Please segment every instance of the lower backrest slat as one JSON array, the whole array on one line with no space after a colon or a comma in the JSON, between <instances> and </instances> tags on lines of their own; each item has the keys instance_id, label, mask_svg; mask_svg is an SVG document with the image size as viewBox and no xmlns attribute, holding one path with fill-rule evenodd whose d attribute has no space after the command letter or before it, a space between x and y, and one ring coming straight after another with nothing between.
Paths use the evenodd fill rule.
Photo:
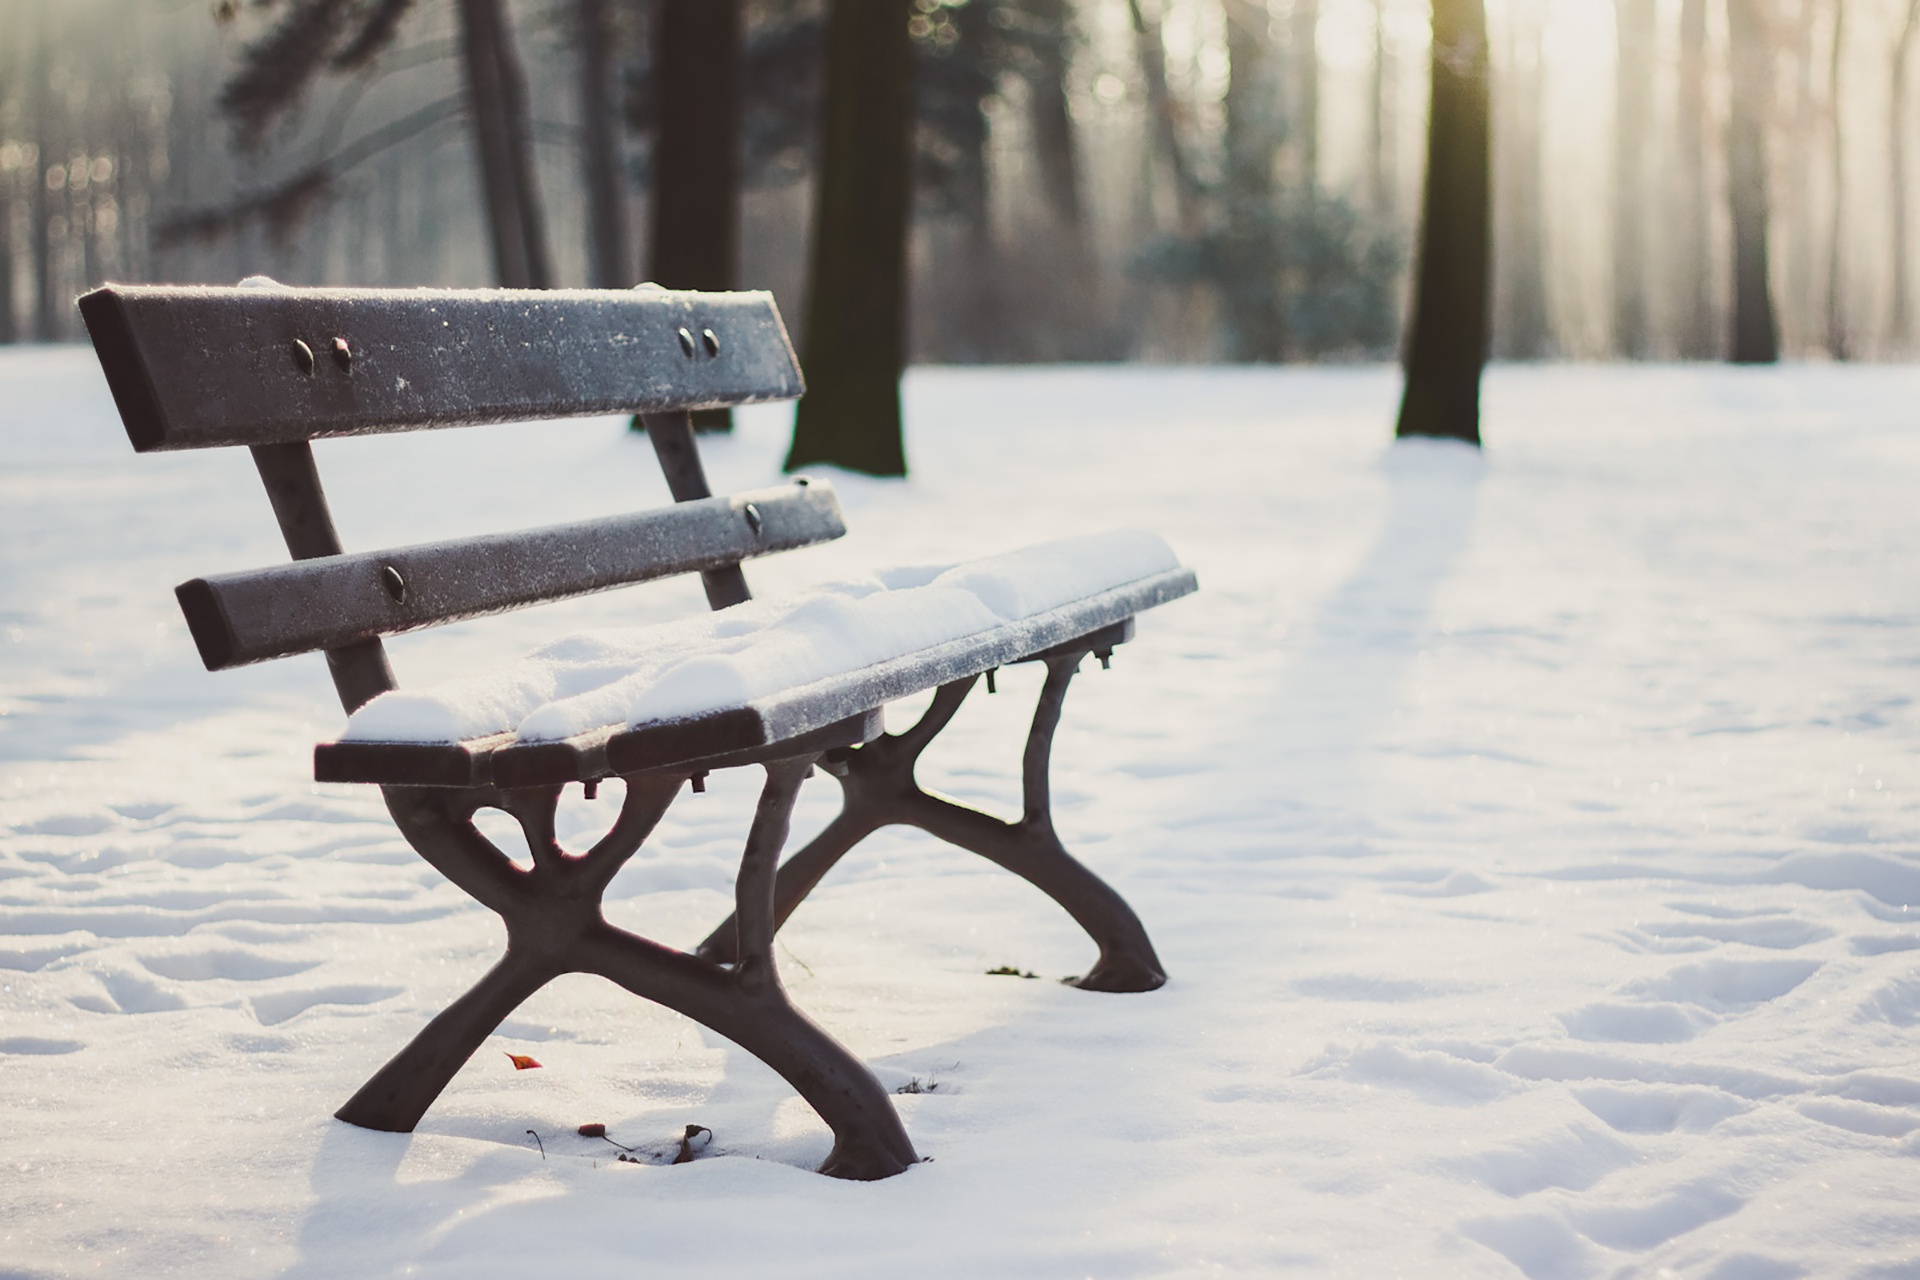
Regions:
<instances>
[{"instance_id":1,"label":"lower backrest slat","mask_svg":"<svg viewBox=\"0 0 1920 1280\"><path fill-rule=\"evenodd\" d=\"M773 489L679 503L673 507L581 523L376 552L305 559L287 565L191 580L176 591L204 663L213 670L321 649L338 650L376 637L686 572L736 569L742 559L831 540L846 532L837 499L829 484L801 480Z\"/></svg>"}]
</instances>

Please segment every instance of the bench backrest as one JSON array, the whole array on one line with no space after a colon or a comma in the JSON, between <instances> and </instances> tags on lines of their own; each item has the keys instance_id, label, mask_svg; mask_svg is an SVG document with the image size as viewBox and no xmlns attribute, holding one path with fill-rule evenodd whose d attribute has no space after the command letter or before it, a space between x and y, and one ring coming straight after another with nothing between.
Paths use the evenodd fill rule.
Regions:
<instances>
[{"instance_id":1,"label":"bench backrest","mask_svg":"<svg viewBox=\"0 0 1920 1280\"><path fill-rule=\"evenodd\" d=\"M299 289L267 284L263 287L106 286L82 297L79 306L135 450L249 446L295 564L192 580L175 590L209 670L322 649L347 711L395 685L379 636L680 573L699 572L714 609L747 600L742 559L837 538L845 531L831 487L799 481L785 488L725 499L712 496L691 429L691 410L797 398L805 386L772 296L764 293L706 294L644 287L629 291L391 290ZM589 522L353 555L343 553L308 441L335 436L617 413L642 414L676 507Z\"/></svg>"}]
</instances>

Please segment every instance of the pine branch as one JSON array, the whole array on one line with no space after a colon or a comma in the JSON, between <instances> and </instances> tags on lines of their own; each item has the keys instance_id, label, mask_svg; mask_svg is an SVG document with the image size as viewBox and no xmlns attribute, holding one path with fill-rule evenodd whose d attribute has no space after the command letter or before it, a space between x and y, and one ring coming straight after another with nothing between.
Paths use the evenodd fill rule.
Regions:
<instances>
[{"instance_id":1,"label":"pine branch","mask_svg":"<svg viewBox=\"0 0 1920 1280\"><path fill-rule=\"evenodd\" d=\"M327 62L340 19L344 16L352 0L294 0L291 9L271 31L243 51L241 68L223 85L217 104L220 112L234 122L237 142L246 150L258 148L268 127L298 100Z\"/></svg>"},{"instance_id":2,"label":"pine branch","mask_svg":"<svg viewBox=\"0 0 1920 1280\"><path fill-rule=\"evenodd\" d=\"M371 9L363 19L359 30L331 60L330 65L334 70L356 70L364 66L390 46L401 20L412 7L415 0L372 0Z\"/></svg>"},{"instance_id":3,"label":"pine branch","mask_svg":"<svg viewBox=\"0 0 1920 1280\"><path fill-rule=\"evenodd\" d=\"M367 160L464 113L466 105L463 95L443 99L367 134L330 156L303 169L282 182L264 190L247 194L228 204L175 214L158 222L153 235L157 248L168 248L187 243L209 243L241 231L250 223L260 223L277 242L284 242L313 209L330 197L339 178Z\"/></svg>"}]
</instances>

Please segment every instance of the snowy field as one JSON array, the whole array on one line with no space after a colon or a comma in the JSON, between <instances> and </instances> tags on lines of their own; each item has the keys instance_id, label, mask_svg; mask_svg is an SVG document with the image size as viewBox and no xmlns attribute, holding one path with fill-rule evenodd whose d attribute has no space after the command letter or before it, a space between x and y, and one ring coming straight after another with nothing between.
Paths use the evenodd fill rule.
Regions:
<instances>
[{"instance_id":1,"label":"snowy field","mask_svg":"<svg viewBox=\"0 0 1920 1280\"><path fill-rule=\"evenodd\" d=\"M1489 377L1486 457L1448 446L1388 447L1397 380L1390 369L919 371L909 380L911 483L838 478L852 535L748 568L763 594L881 563L962 557L1119 524L1157 529L1200 574L1202 593L1145 616L1138 641L1076 681L1056 751L1062 835L1135 904L1173 976L1156 994L1110 997L984 971L1081 972L1092 950L1058 909L1009 876L911 833L872 840L841 866L781 936L793 996L892 1085L925 1164L878 1185L815 1176L828 1133L773 1074L714 1035L588 977L562 980L519 1011L409 1137L355 1131L330 1112L498 953L500 926L406 850L371 789L312 785L309 749L343 725L317 657L210 675L200 668L170 593L185 578L284 558L244 452L133 456L87 351L10 350L0 362L0 1275L1040 1277L1204 1276L1920 1276L1920 369L1498 369ZM350 550L629 509L666 500L646 442L603 420L325 443L317 449ZM682 801L609 895L615 922L688 946L723 916L757 777L741 769ZM700 607L695 585L675 581L393 641L402 685L479 668L578 625L671 618ZM1018 669L964 711L925 771L949 793L1008 812L1037 671ZM761 410L709 450L718 488L774 482L788 414ZM691 1165L651 1163L692 1122L716 1136ZM615 812L574 792L562 814L576 842ZM574 1130L591 1120L650 1155L637 1165ZM802 828L825 821L836 790L823 776L803 796Z\"/></svg>"}]
</instances>

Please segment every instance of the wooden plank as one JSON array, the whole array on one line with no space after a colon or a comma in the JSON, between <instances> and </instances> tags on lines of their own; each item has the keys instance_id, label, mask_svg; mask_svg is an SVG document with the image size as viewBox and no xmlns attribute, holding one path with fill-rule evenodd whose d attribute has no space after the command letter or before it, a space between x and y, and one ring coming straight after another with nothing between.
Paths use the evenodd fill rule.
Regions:
<instances>
[{"instance_id":1,"label":"wooden plank","mask_svg":"<svg viewBox=\"0 0 1920 1280\"><path fill-rule=\"evenodd\" d=\"M454 774L467 754L485 753L477 774L491 785L535 785L681 767L697 761L740 756L796 743L910 694L1085 641L1090 649L1104 649L1131 637L1130 621L1138 612L1194 592L1198 582L1190 569L1165 572L1025 620L708 715L627 728L604 728L554 743L514 744L507 734L463 744L333 743L316 747L316 780L439 785L425 780L427 773Z\"/></svg>"},{"instance_id":2,"label":"wooden plank","mask_svg":"<svg viewBox=\"0 0 1920 1280\"><path fill-rule=\"evenodd\" d=\"M796 398L804 389L798 364L770 293L703 293L663 290L404 290L110 285L83 296L80 307L130 438L138 451L295 442L322 437L613 413L659 413Z\"/></svg>"},{"instance_id":3,"label":"wooden plank","mask_svg":"<svg viewBox=\"0 0 1920 1280\"><path fill-rule=\"evenodd\" d=\"M377 637L682 573L734 566L744 559L842 537L846 529L832 485L801 479L787 485L593 521L360 554L323 556L258 570L194 579L175 589L206 668L216 670L321 649L331 650Z\"/></svg>"}]
</instances>

